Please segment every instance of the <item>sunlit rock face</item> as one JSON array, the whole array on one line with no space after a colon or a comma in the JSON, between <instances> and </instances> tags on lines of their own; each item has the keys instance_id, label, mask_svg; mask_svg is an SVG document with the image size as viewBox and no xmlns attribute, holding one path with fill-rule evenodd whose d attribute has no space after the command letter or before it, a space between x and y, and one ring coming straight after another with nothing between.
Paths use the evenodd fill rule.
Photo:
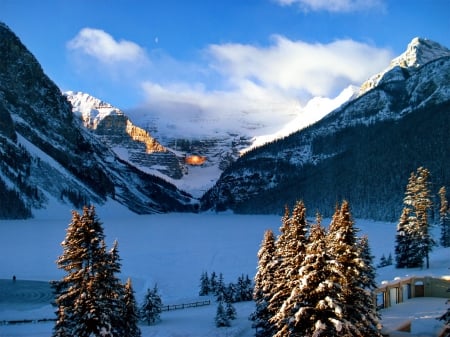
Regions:
<instances>
[{"instance_id":1,"label":"sunlit rock face","mask_svg":"<svg viewBox=\"0 0 450 337\"><path fill-rule=\"evenodd\" d=\"M131 120L119 109L85 93L77 92L66 92L66 96L73 106L73 113L80 118L84 126L101 138L104 143L108 145L123 159L144 170L155 171L159 172L173 179L178 179L182 177L184 168L184 163L183 158L179 157L162 145L145 130L133 124Z\"/></svg>"}]
</instances>

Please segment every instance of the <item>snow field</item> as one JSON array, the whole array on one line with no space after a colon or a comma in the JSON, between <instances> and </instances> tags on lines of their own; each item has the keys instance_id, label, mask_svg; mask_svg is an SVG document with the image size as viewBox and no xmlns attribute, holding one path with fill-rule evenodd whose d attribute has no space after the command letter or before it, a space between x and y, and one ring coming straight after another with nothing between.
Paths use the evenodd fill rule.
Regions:
<instances>
[{"instance_id":1,"label":"snow field","mask_svg":"<svg viewBox=\"0 0 450 337\"><path fill-rule=\"evenodd\" d=\"M198 296L200 278L202 271L223 273L225 282L235 282L241 274L254 276L257 264L257 255L265 230L272 229L277 235L281 222L281 215L235 215L231 213L173 214L137 216L116 205L108 205L96 210L104 227L108 248L117 239L119 243L119 253L122 260L122 279L132 278L137 300L140 304L147 289L157 284L164 304L180 304L206 299ZM58 279L63 275L56 267L55 261L62 252L60 244L64 238L66 229L71 219L70 210L62 210L52 215L41 212L32 220L0 221L0 279L11 279L14 274L18 280L38 280L45 281ZM230 328L215 328L214 319L217 306L214 302L209 306L161 313L162 322L154 326L141 326L143 337L157 337L250 336L254 334L248 316L254 309L253 301L235 304L238 316ZM395 224L355 219L356 225L360 230L359 235L368 234L375 265L379 262L381 255L394 255ZM377 282L407 275L449 275L449 249L436 248L431 257L431 270L411 269L397 270L391 266L378 269ZM18 325L0 326L0 337L19 336L50 336L54 323L40 323ZM27 310L0 305L0 320L54 317L52 306ZM328 226L329 220L324 219L323 224Z\"/></svg>"}]
</instances>

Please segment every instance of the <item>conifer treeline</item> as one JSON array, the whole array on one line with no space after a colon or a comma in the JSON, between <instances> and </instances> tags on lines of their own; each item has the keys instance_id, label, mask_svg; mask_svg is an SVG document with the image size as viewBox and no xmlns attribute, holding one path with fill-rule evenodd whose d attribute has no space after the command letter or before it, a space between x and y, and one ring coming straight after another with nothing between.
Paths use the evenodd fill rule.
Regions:
<instances>
[{"instance_id":1,"label":"conifer treeline","mask_svg":"<svg viewBox=\"0 0 450 337\"><path fill-rule=\"evenodd\" d=\"M306 208L302 201L296 203L291 215L287 207L280 229L280 234L276 239L272 231L266 231L258 256L258 269L255 279L254 297L256 304L256 310L251 316L257 337L274 336L278 337L297 336L307 337L334 336L381 336L379 329L379 318L371 291L375 288L375 275L367 237L359 238L351 216L349 203L345 201L336 209L327 231L323 226L319 215L314 224L309 224L306 219Z\"/></svg>"}]
</instances>

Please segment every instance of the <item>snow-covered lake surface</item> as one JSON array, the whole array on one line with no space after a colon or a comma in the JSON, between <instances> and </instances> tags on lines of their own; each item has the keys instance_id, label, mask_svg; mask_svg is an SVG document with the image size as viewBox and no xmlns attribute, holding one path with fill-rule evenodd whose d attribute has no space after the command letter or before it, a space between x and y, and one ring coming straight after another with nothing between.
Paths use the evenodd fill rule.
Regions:
<instances>
[{"instance_id":1,"label":"snow-covered lake surface","mask_svg":"<svg viewBox=\"0 0 450 337\"><path fill-rule=\"evenodd\" d=\"M143 215L139 216L131 213L117 205L111 204L96 210L103 223L108 247L117 239L119 243L119 251L122 262L122 280L132 279L138 302L142 300L147 289L157 284L164 304L187 303L205 299L198 296L200 276L203 271L223 273L225 282L235 282L241 274L247 274L252 278L256 272L257 254L265 230L272 229L277 234L281 223L281 216L237 215L226 213ZM46 281L59 279L63 274L56 267L55 261L62 252L60 244L64 238L66 229L71 219L70 209L64 207L50 214L42 210L32 220L0 221L0 279L11 279L14 274L18 280L31 280ZM214 303L208 306L162 313L162 322L153 326L141 326L144 337L254 336L248 316L254 309L253 302L237 303L238 318L230 328L215 328L214 321L216 307ZM443 312L446 307L444 299L436 299L421 304L410 302L397 305L382 314L387 324L403 317L414 321L413 330L431 336L442 324L435 319L437 313ZM360 235L367 234L376 265L382 254L394 256L395 224L355 219ZM430 275L438 277L450 274L450 250L437 247L431 255L431 269L396 270L393 266L378 269L377 281L392 280L396 277L416 275ZM51 305L40 307L32 306L28 307L0 303L0 320L38 319L55 317ZM19 336L50 336L54 323L37 323L16 325L0 325L0 337ZM428 312L422 316L418 309ZM328 225L329 220L325 219L322 224Z\"/></svg>"}]
</instances>

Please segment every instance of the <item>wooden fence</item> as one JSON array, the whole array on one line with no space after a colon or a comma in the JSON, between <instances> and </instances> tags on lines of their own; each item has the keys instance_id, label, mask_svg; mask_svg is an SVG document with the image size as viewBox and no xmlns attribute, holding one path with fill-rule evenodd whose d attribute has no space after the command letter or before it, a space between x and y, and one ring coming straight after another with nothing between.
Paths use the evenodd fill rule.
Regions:
<instances>
[{"instance_id":1,"label":"wooden fence","mask_svg":"<svg viewBox=\"0 0 450 337\"><path fill-rule=\"evenodd\" d=\"M162 311L168 311L184 309L197 307L209 305L211 304L210 300L204 300L206 301L195 302L183 304L179 304L163 306L162 309Z\"/></svg>"}]
</instances>

